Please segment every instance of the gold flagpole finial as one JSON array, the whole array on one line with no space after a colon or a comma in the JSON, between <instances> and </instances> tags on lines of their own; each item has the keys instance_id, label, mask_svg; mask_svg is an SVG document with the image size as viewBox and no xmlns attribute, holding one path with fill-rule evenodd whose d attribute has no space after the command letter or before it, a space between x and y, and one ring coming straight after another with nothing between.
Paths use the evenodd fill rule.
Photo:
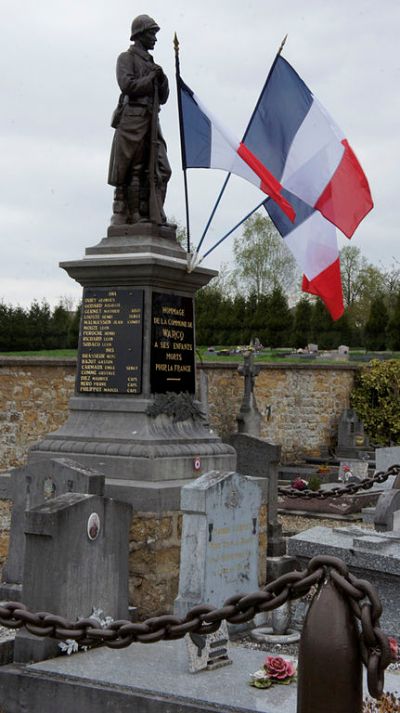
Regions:
<instances>
[{"instance_id":1,"label":"gold flagpole finial","mask_svg":"<svg viewBox=\"0 0 400 713\"><path fill-rule=\"evenodd\" d=\"M281 53L286 42L288 36L288 32L283 39L281 43L280 47L278 51L278 56Z\"/></svg>"},{"instance_id":2,"label":"gold flagpole finial","mask_svg":"<svg viewBox=\"0 0 400 713\"><path fill-rule=\"evenodd\" d=\"M176 54L179 54L179 41L176 32L174 34L174 41L173 39L174 49Z\"/></svg>"}]
</instances>

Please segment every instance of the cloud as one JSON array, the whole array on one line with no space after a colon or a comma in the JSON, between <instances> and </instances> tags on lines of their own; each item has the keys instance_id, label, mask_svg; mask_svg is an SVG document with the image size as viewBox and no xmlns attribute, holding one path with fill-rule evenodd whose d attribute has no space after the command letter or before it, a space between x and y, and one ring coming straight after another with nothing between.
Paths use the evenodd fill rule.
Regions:
<instances>
[{"instance_id":1,"label":"cloud","mask_svg":"<svg viewBox=\"0 0 400 713\"><path fill-rule=\"evenodd\" d=\"M105 235L111 211L112 189L105 183L112 132L109 121L119 93L114 74L117 54L127 48L133 8L129 0L120 0L117 6L105 0L41 0L40 4L15 0L3 7L0 61L0 87L3 100L0 121L0 150L2 158L0 181L0 234L2 249L0 295L7 301L29 301L47 294L53 299L69 291L79 290L57 265L59 261L82 257L86 246L95 244ZM200 3L189 3L185 0L148 0L145 10L162 26L154 54L170 78L171 98L160 115L173 170L166 206L167 212L183 222L185 213L174 80L173 33L179 33L182 75L217 116L237 134L243 132L281 40L289 32L284 54L343 128L366 170L375 200L375 209L359 228L352 242L373 262L398 254L399 202L397 198L399 142L398 134L400 66L397 49L397 30L400 19L398 0L388 0L382 5L366 0L308 1L286 0L280 4L257 0L204 0ZM192 234L199 238L223 179L222 173L189 172ZM216 218L206 248L258 202L259 193L233 180ZM212 255L208 264L213 267L232 256L232 246L229 240Z\"/></svg>"}]
</instances>

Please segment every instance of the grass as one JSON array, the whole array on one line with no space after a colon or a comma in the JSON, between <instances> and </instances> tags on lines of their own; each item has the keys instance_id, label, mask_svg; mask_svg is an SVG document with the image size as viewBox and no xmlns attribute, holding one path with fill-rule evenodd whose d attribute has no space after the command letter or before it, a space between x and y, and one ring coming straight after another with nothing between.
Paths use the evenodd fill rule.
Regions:
<instances>
[{"instance_id":1,"label":"grass","mask_svg":"<svg viewBox=\"0 0 400 713\"><path fill-rule=\"evenodd\" d=\"M77 350L73 349L60 349L56 350L50 350L28 351L4 352L0 352L0 357L37 357L60 358L72 358L77 356Z\"/></svg>"},{"instance_id":2,"label":"grass","mask_svg":"<svg viewBox=\"0 0 400 713\"><path fill-rule=\"evenodd\" d=\"M302 358L296 355L284 356L290 352L289 348L285 349L277 349L267 350L257 355L256 359L257 363L298 363L328 364L349 363L345 361L339 363L335 360L323 359L312 359ZM26 357L31 358L40 357L60 359L67 358L76 358L77 354L77 350L71 349L61 349L57 350L24 351L8 352L0 352L0 357ZM196 350L197 361L202 362L241 363L244 360L242 354L224 355L217 355L217 351L224 349L229 349L233 347L215 346L215 352L208 352L206 346L200 346ZM365 350L355 349L349 351L353 358L350 363L354 365L357 361L355 357L365 355ZM390 354L390 358L400 358L400 352Z\"/></svg>"}]
</instances>

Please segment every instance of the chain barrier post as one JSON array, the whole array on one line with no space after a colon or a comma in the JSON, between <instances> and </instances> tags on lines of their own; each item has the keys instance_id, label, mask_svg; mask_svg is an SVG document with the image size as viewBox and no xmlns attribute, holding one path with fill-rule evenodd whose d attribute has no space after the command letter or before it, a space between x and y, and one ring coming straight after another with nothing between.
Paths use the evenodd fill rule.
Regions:
<instances>
[{"instance_id":1,"label":"chain barrier post","mask_svg":"<svg viewBox=\"0 0 400 713\"><path fill-rule=\"evenodd\" d=\"M335 585L331 577L327 576L315 596L306 617L299 647L297 713L362 713L362 663L358 630L355 617L348 602Z\"/></svg>"}]
</instances>

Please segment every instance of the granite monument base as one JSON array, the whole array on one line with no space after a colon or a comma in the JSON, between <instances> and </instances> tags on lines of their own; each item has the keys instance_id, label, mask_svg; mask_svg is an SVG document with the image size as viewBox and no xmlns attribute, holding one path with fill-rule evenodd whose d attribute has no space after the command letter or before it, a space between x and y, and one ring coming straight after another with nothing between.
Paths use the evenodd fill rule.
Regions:
<instances>
[{"instance_id":1,"label":"granite monument base","mask_svg":"<svg viewBox=\"0 0 400 713\"><path fill-rule=\"evenodd\" d=\"M45 437L31 449L30 459L65 456L103 473L108 478L157 482L188 478L213 470L234 470L236 465L235 451L212 432L201 413L200 404L195 401L195 349L193 304L196 291L207 284L217 273L199 266L188 272L186 253L176 240L174 226L156 226L151 223L119 227L97 245L87 248L85 258L60 264L83 288L83 294L76 390L70 402L69 418L61 428Z\"/></svg>"}]
</instances>

